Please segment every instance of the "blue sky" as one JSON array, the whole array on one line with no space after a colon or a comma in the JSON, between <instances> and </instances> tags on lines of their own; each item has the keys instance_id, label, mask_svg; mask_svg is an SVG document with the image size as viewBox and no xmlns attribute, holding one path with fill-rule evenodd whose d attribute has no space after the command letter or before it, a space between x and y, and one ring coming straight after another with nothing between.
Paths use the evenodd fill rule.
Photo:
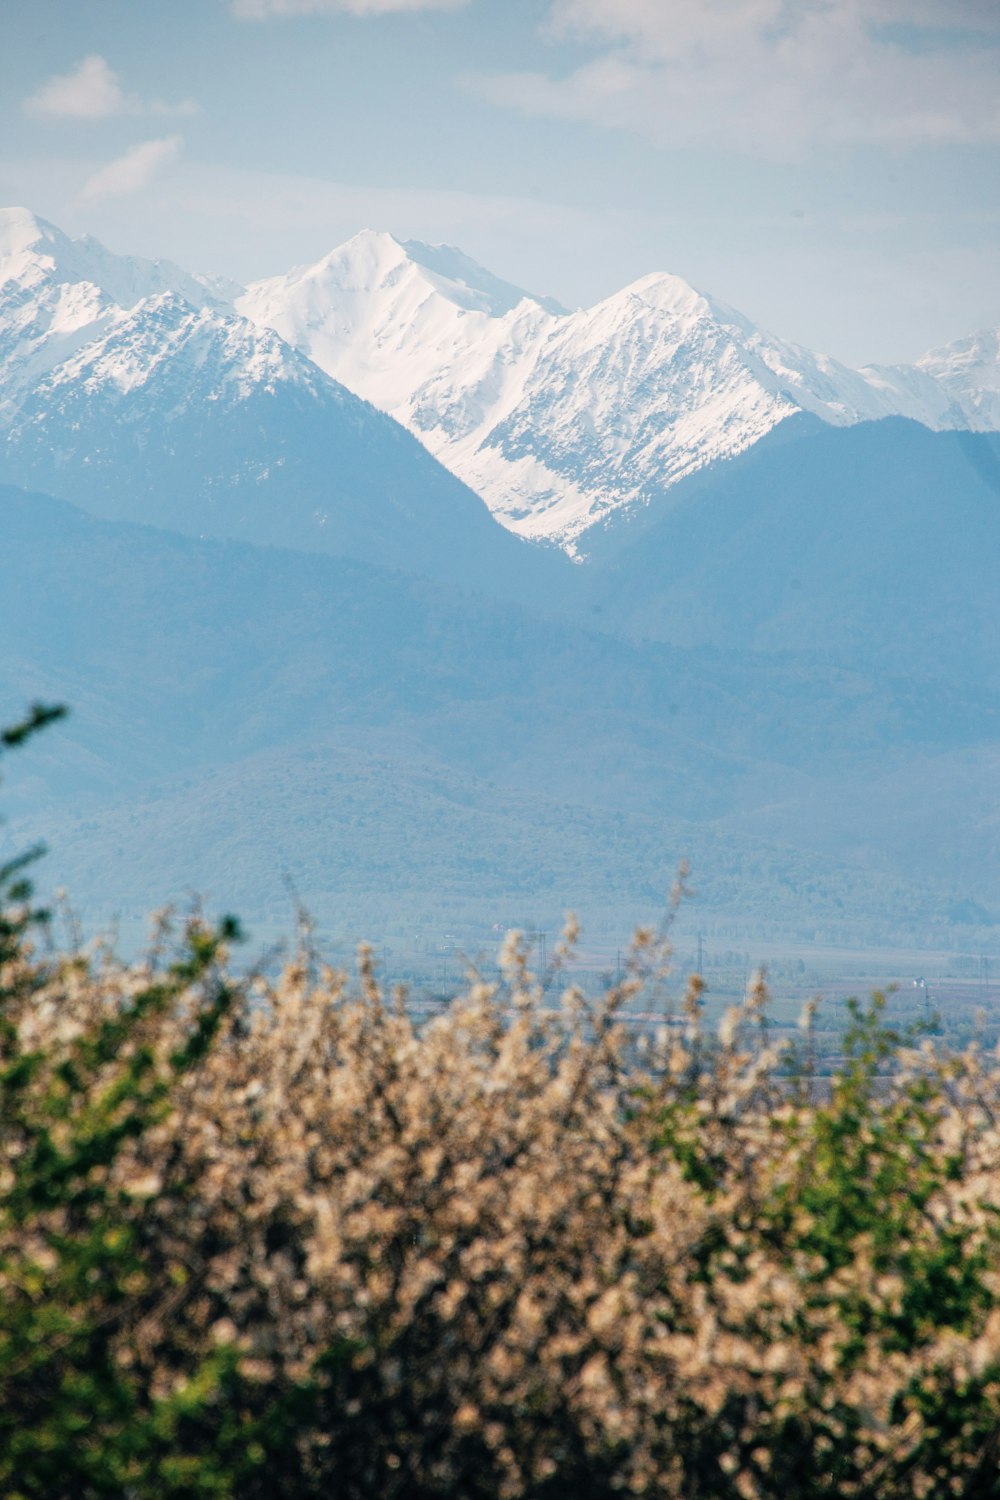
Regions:
<instances>
[{"instance_id":1,"label":"blue sky","mask_svg":"<svg viewBox=\"0 0 1000 1500\"><path fill-rule=\"evenodd\" d=\"M903 360L1000 318L1000 10L997 0L141 0L0 0L0 202L27 204L73 233L92 232L116 250L166 255L190 267L250 280L316 258L364 225L460 246L499 274L571 304L590 303L651 270L675 271L779 333L854 362Z\"/></svg>"}]
</instances>

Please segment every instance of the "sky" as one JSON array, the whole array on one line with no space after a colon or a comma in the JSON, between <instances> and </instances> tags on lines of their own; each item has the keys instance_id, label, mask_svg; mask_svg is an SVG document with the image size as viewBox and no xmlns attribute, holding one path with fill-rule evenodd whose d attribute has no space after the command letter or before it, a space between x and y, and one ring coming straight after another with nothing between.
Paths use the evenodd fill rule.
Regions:
<instances>
[{"instance_id":1,"label":"sky","mask_svg":"<svg viewBox=\"0 0 1000 1500\"><path fill-rule=\"evenodd\" d=\"M167 257L187 267L247 281L314 260L365 226L460 247L499 275L571 306L589 305L653 270L672 272L739 308L768 330L853 363L906 361L1000 318L1000 0L0 0L0 203L26 205L72 234L93 233L115 251Z\"/></svg>"}]
</instances>

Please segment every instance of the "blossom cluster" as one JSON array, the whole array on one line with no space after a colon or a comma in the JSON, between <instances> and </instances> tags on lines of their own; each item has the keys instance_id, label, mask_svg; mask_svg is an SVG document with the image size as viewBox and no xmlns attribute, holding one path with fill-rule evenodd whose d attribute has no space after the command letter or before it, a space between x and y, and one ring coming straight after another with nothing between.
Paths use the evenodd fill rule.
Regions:
<instances>
[{"instance_id":1,"label":"blossom cluster","mask_svg":"<svg viewBox=\"0 0 1000 1500\"><path fill-rule=\"evenodd\" d=\"M576 935L570 928L550 973L537 975L516 933L507 940L495 983L474 974L444 1012L420 1023L380 986L371 953L362 949L357 979L323 968L306 948L278 976L233 977L225 947L193 927L184 956L124 964L105 953L43 961L25 945L4 966L0 1080L0 1403L0 1478L5 1494L64 1494L400 1497L756 1497L925 1497L1000 1494L1000 1062L974 1049L951 1056L891 1036L879 1001L856 1009L842 1072L830 1082L810 1076L809 1035L794 1056L771 1044L763 980L707 1034L697 982L640 1044L621 1016L662 977L669 955L660 939L640 931L622 978L592 1003L561 968ZM74 1435L72 1482L37 1462L58 1411Z\"/></svg>"}]
</instances>

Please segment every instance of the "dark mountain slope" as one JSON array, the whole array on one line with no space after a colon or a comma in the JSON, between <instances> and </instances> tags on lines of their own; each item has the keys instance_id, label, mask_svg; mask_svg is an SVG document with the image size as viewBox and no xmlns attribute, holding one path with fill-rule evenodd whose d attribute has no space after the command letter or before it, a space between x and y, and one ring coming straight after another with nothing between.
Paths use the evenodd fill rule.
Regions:
<instances>
[{"instance_id":1,"label":"dark mountain slope","mask_svg":"<svg viewBox=\"0 0 1000 1500\"><path fill-rule=\"evenodd\" d=\"M842 429L824 428L804 418L794 433L778 431L747 454L678 485L663 507L637 512L596 539L590 569L578 578L584 611L607 627L683 644L814 654L825 659L924 679L945 675L971 682L1000 679L1000 436L957 432L935 433L901 418Z\"/></svg>"}]
</instances>

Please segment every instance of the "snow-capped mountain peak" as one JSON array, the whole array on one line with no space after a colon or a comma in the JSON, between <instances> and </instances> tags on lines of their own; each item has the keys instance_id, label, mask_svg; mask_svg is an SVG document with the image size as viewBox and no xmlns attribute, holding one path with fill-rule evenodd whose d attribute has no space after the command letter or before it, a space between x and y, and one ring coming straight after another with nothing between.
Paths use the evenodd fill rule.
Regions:
<instances>
[{"instance_id":1,"label":"snow-capped mountain peak","mask_svg":"<svg viewBox=\"0 0 1000 1500\"><path fill-rule=\"evenodd\" d=\"M239 287L222 288L192 275L167 261L115 255L90 235L74 241L60 229L23 208L0 209L0 417L9 416L23 392L89 344L106 336L128 313L153 298L168 295L195 309L225 309Z\"/></svg>"},{"instance_id":2,"label":"snow-capped mountain peak","mask_svg":"<svg viewBox=\"0 0 1000 1500\"><path fill-rule=\"evenodd\" d=\"M995 430L1000 429L1000 326L982 331L930 352L917 361L916 369L937 381L970 418L970 425Z\"/></svg>"},{"instance_id":3,"label":"snow-capped mountain peak","mask_svg":"<svg viewBox=\"0 0 1000 1500\"><path fill-rule=\"evenodd\" d=\"M337 390L316 366L285 344L273 331L210 307L195 308L176 293L166 292L147 299L125 312L103 335L92 340L49 373L37 388L31 401L35 410L78 388L84 388L92 401L104 387L120 395L133 395L147 386L169 391L177 401L244 400L255 390L272 393L280 386L301 388L314 395L322 388L327 398ZM164 408L163 415L168 418L173 410Z\"/></svg>"},{"instance_id":4,"label":"snow-capped mountain peak","mask_svg":"<svg viewBox=\"0 0 1000 1500\"><path fill-rule=\"evenodd\" d=\"M443 299L462 311L502 318L526 300L556 315L565 312L555 300L538 296L498 278L455 247L400 240L388 232L365 229L314 263L294 268L290 273L251 284L242 298L248 307L276 305L280 301L310 301L315 314L319 298L345 306L352 300L407 295L419 301L431 296Z\"/></svg>"},{"instance_id":5,"label":"snow-capped mountain peak","mask_svg":"<svg viewBox=\"0 0 1000 1500\"><path fill-rule=\"evenodd\" d=\"M224 297L212 290L209 280L192 275L169 261L113 254L90 234L74 240L53 225L24 208L0 209L0 285L13 280L36 288L46 282L62 285L89 283L116 306L128 308L146 298L164 292L174 292L196 306L221 305L241 290L234 282L227 285Z\"/></svg>"},{"instance_id":6,"label":"snow-capped mountain peak","mask_svg":"<svg viewBox=\"0 0 1000 1500\"><path fill-rule=\"evenodd\" d=\"M644 276L629 284L606 301L616 303L622 302L678 317L691 316L711 316L714 310L711 300L679 276L665 272L656 272Z\"/></svg>"},{"instance_id":7,"label":"snow-capped mountain peak","mask_svg":"<svg viewBox=\"0 0 1000 1500\"><path fill-rule=\"evenodd\" d=\"M387 231L364 229L313 265L296 268L285 278L273 278L294 286L299 281L328 281L332 275L341 284L372 292L381 284L407 277L428 287L463 310L502 317L526 299L557 315L565 311L554 299L541 297L499 278L454 246L399 239Z\"/></svg>"},{"instance_id":8,"label":"snow-capped mountain peak","mask_svg":"<svg viewBox=\"0 0 1000 1500\"><path fill-rule=\"evenodd\" d=\"M70 243L60 230L38 217L25 207L0 208L0 282L21 271L26 259L47 256L54 258L60 248Z\"/></svg>"},{"instance_id":9,"label":"snow-capped mountain peak","mask_svg":"<svg viewBox=\"0 0 1000 1500\"><path fill-rule=\"evenodd\" d=\"M929 352L911 366L870 366L862 372L866 380L878 390L888 408L932 428L944 428L1000 431L1000 328L987 328Z\"/></svg>"},{"instance_id":10,"label":"snow-capped mountain peak","mask_svg":"<svg viewBox=\"0 0 1000 1500\"><path fill-rule=\"evenodd\" d=\"M494 277L466 256L450 247L400 241L389 233L365 230L312 265L249 286L234 305L240 313L270 327L348 387L406 423L426 441L427 427L437 426L436 418L423 425L414 414L420 409L432 413L421 393L454 370L464 393L482 383L497 351L518 338L516 329L528 323L536 336L559 318L542 300ZM481 418L478 411L460 423L464 432ZM495 391L481 398L493 402Z\"/></svg>"}]
</instances>

